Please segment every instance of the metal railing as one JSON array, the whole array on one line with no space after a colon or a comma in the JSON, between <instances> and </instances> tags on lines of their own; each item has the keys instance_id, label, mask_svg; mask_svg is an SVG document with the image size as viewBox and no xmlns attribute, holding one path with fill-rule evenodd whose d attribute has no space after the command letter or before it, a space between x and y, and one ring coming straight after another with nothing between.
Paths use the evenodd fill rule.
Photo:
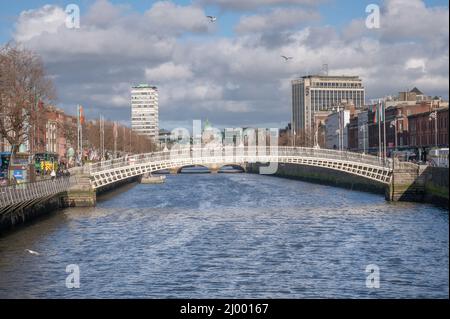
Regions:
<instances>
[{"instance_id":1,"label":"metal railing","mask_svg":"<svg viewBox=\"0 0 450 319\"><path fill-rule=\"evenodd\" d=\"M179 147L166 152L158 152L129 156L88 165L84 169L85 173L94 174L100 172L131 166L150 163L158 163L170 161L180 161L189 160L192 162L206 163L209 159L215 163L220 162L226 163L247 162L274 162L282 158L309 158L329 160L335 160L369 165L386 169L391 167L391 160L365 154L325 149L308 148L298 147L230 147L228 146L216 148L192 148L188 146L186 147Z\"/></svg>"},{"instance_id":2,"label":"metal railing","mask_svg":"<svg viewBox=\"0 0 450 319\"><path fill-rule=\"evenodd\" d=\"M19 184L5 187L0 187L0 208L6 207L24 202L35 200L67 191L76 181L73 177L60 177L52 180L46 180L30 183Z\"/></svg>"}]
</instances>

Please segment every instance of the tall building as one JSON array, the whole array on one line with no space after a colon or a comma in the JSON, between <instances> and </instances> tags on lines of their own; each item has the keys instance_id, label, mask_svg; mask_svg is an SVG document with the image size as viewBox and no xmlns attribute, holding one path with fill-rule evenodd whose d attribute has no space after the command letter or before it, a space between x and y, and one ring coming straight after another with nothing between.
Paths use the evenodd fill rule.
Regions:
<instances>
[{"instance_id":1,"label":"tall building","mask_svg":"<svg viewBox=\"0 0 450 319\"><path fill-rule=\"evenodd\" d=\"M293 131L297 134L302 131L307 134L311 134L314 124L314 119L315 113L322 111L332 111L333 108L345 101L352 101L355 107L358 109L363 107L365 103L365 90L363 86L362 81L358 76L330 76L310 75L292 81L292 125Z\"/></svg>"},{"instance_id":2,"label":"tall building","mask_svg":"<svg viewBox=\"0 0 450 319\"><path fill-rule=\"evenodd\" d=\"M131 120L132 130L138 134L157 140L159 136L159 127L158 92L157 87L144 84L140 84L140 85L132 87L131 96L132 117Z\"/></svg>"}]
</instances>

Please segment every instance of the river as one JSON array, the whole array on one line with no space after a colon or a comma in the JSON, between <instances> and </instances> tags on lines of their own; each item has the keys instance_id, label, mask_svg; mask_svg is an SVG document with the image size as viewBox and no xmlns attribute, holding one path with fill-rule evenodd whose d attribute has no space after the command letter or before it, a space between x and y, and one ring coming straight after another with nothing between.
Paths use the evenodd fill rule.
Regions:
<instances>
[{"instance_id":1,"label":"river","mask_svg":"<svg viewBox=\"0 0 450 319\"><path fill-rule=\"evenodd\" d=\"M425 204L386 202L383 196L268 176L244 174L182 174L168 177L164 185L130 185L100 198L96 208L73 208L54 213L0 238L0 297L5 298L420 298L449 298L449 228L448 211ZM66 288L66 266L73 264L80 268L80 288ZM376 265L379 270L379 288L367 288L367 265ZM37 251L39 255L30 254L26 249Z\"/></svg>"}]
</instances>

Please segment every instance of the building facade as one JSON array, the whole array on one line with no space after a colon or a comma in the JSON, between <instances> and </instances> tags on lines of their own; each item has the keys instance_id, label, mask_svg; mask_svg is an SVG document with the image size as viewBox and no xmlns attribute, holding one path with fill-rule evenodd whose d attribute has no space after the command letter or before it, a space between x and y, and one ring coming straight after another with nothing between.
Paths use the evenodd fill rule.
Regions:
<instances>
[{"instance_id":1,"label":"building facade","mask_svg":"<svg viewBox=\"0 0 450 319\"><path fill-rule=\"evenodd\" d=\"M342 110L340 111L331 113L328 117L326 121L326 148L331 149L339 149L344 150L348 148L348 131L347 126L349 125L350 121L351 114L350 110Z\"/></svg>"},{"instance_id":2,"label":"building facade","mask_svg":"<svg viewBox=\"0 0 450 319\"><path fill-rule=\"evenodd\" d=\"M385 111L385 119L386 125L382 120L379 124L375 120L375 107L370 107L368 112L369 122L368 120L369 132L369 147L373 153L376 153L379 147L379 141L384 147L384 141L386 141L387 152L389 152L395 149L400 150L415 147L414 143L411 143L411 133L409 120L411 116L428 112L434 109L436 105L431 102L433 101L424 101L413 104L398 104L394 106L387 107ZM384 137L384 127L386 127L386 140ZM381 132L381 140L379 137Z\"/></svg>"},{"instance_id":3,"label":"building facade","mask_svg":"<svg viewBox=\"0 0 450 319\"><path fill-rule=\"evenodd\" d=\"M347 101L352 101L356 108L362 108L365 103L365 90L361 79L357 76L322 76L310 75L292 81L292 125L294 132L305 132L310 133L313 129L314 117L315 113L322 111L331 111L338 105Z\"/></svg>"},{"instance_id":4,"label":"building facade","mask_svg":"<svg viewBox=\"0 0 450 319\"><path fill-rule=\"evenodd\" d=\"M448 107L435 110L438 118L435 120L431 115L431 111L416 114L408 116L409 125L410 145L412 147L430 148L435 146L442 147L448 147L449 143L448 132L449 126Z\"/></svg>"},{"instance_id":5,"label":"building facade","mask_svg":"<svg viewBox=\"0 0 450 319\"><path fill-rule=\"evenodd\" d=\"M144 84L132 87L131 96L131 120L132 130L139 135L146 136L156 141L159 136L159 96L157 87Z\"/></svg>"}]
</instances>

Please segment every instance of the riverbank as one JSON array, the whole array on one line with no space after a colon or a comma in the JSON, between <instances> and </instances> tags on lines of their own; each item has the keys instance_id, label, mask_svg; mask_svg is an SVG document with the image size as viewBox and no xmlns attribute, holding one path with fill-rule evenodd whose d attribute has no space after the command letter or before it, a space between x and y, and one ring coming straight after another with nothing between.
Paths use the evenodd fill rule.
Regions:
<instances>
[{"instance_id":1,"label":"riverbank","mask_svg":"<svg viewBox=\"0 0 450 319\"><path fill-rule=\"evenodd\" d=\"M138 183L140 176L133 177L109 184L94 191L90 185L89 179L78 175L77 180L79 182L68 190L55 195L44 197L36 200L32 200L3 209L0 213L0 236L13 230L43 217L70 207L92 207L96 206L97 197L123 187L129 184Z\"/></svg>"},{"instance_id":2,"label":"riverbank","mask_svg":"<svg viewBox=\"0 0 450 319\"><path fill-rule=\"evenodd\" d=\"M426 169L425 190L425 201L428 203L432 203L449 209L449 168L433 167L429 167Z\"/></svg>"},{"instance_id":3,"label":"riverbank","mask_svg":"<svg viewBox=\"0 0 450 319\"><path fill-rule=\"evenodd\" d=\"M353 190L365 191L366 192L378 194L385 194L385 185L365 178L339 171L325 168L310 166L295 164L287 164L279 163L277 172L273 175L285 178L299 180L318 184L338 187ZM250 173L259 173L259 167L264 165L256 163L254 164L249 164L247 171Z\"/></svg>"},{"instance_id":4,"label":"riverbank","mask_svg":"<svg viewBox=\"0 0 450 319\"><path fill-rule=\"evenodd\" d=\"M12 231L20 227L28 224L53 213L63 208L63 203L61 195L55 195L36 202L13 207L6 211L0 214L0 236Z\"/></svg>"},{"instance_id":5,"label":"riverbank","mask_svg":"<svg viewBox=\"0 0 450 319\"><path fill-rule=\"evenodd\" d=\"M277 171L274 175L279 177L304 181L317 184L333 186L348 189L361 191L378 194L386 194L386 185L366 178L339 171L325 168L295 164L286 164L280 163ZM424 190L422 195L414 198L417 202L429 203L444 208L449 209L449 168L427 167L423 171L419 177L424 185ZM264 165L258 163L248 164L247 172L252 173L259 173L259 167Z\"/></svg>"}]
</instances>

